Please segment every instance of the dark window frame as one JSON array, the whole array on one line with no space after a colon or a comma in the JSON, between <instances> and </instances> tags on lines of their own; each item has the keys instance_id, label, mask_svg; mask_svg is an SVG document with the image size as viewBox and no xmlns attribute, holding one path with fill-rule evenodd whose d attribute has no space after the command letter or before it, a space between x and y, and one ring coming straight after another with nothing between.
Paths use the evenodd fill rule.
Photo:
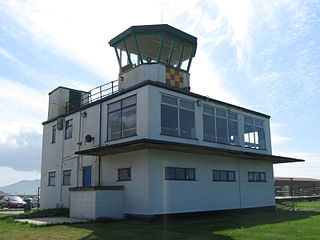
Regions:
<instances>
[{"instance_id":1,"label":"dark window frame","mask_svg":"<svg viewBox=\"0 0 320 240\"><path fill-rule=\"evenodd\" d=\"M118 180L116 181L131 181L132 179L131 171L131 167L129 168L119 168L118 171ZM127 171L128 178L120 178L121 173L120 172L122 171Z\"/></svg>"},{"instance_id":2,"label":"dark window frame","mask_svg":"<svg viewBox=\"0 0 320 240\"><path fill-rule=\"evenodd\" d=\"M249 172L248 173L248 182L267 182L266 173L267 172L261 172L251 171ZM263 176L265 177L262 177Z\"/></svg>"},{"instance_id":3,"label":"dark window frame","mask_svg":"<svg viewBox=\"0 0 320 240\"><path fill-rule=\"evenodd\" d=\"M63 170L63 174L62 185L66 186L70 186L71 184L71 169L67 169L69 170ZM66 183L66 177L69 177L69 183Z\"/></svg>"},{"instance_id":4,"label":"dark window frame","mask_svg":"<svg viewBox=\"0 0 320 240\"><path fill-rule=\"evenodd\" d=\"M105 141L111 141L130 137L138 135L137 134L137 96L136 94L108 104L107 125L107 140ZM135 105L135 133L131 135L127 136L124 136L123 134L124 130L123 125L123 114L124 110L134 107ZM120 126L121 124L120 131L120 137L112 138L111 137L111 132L109 132L110 120L110 115L118 112L120 112ZM123 107L123 103L126 99L133 98L131 97L135 97L135 103ZM120 103L120 108L115 110L111 110L110 112L110 105L115 104L117 103Z\"/></svg>"},{"instance_id":5,"label":"dark window frame","mask_svg":"<svg viewBox=\"0 0 320 240\"><path fill-rule=\"evenodd\" d=\"M266 150L266 134L265 121L260 119L255 118L250 116L244 115L243 120L243 124L244 134L243 132L244 147L247 148L255 149L260 150ZM263 139L263 143L262 145L259 141L262 139L259 139L259 132L262 128L263 132L262 133ZM254 130L251 132L247 132L246 134L245 129L247 128L251 128ZM248 141L245 140L248 139Z\"/></svg>"},{"instance_id":6,"label":"dark window frame","mask_svg":"<svg viewBox=\"0 0 320 240\"><path fill-rule=\"evenodd\" d=\"M169 180L186 181L196 181L196 168L191 168L173 167L165 167L165 180ZM183 179L179 178L177 178L177 170L183 170L184 172L184 177ZM169 170L174 171L174 177L171 177L167 176L169 171ZM188 171L192 171L193 178L188 178Z\"/></svg>"},{"instance_id":7,"label":"dark window frame","mask_svg":"<svg viewBox=\"0 0 320 240\"><path fill-rule=\"evenodd\" d=\"M236 182L236 171L234 170L227 170L213 169L212 172L212 181L215 182ZM226 180L223 180L221 176L221 173L226 173ZM215 174L214 174L215 172L219 173L219 178L217 179L215 179ZM230 177L229 173L233 173L234 179L230 179Z\"/></svg>"},{"instance_id":8,"label":"dark window frame","mask_svg":"<svg viewBox=\"0 0 320 240\"><path fill-rule=\"evenodd\" d=\"M51 138L51 143L55 143L56 141L57 126L58 125L54 125L52 126L52 130L51 135L52 133Z\"/></svg>"},{"instance_id":9,"label":"dark window frame","mask_svg":"<svg viewBox=\"0 0 320 240\"><path fill-rule=\"evenodd\" d=\"M52 172L48 172L48 186L53 186L57 185L55 183L56 175L56 171L50 171Z\"/></svg>"},{"instance_id":10,"label":"dark window frame","mask_svg":"<svg viewBox=\"0 0 320 240\"><path fill-rule=\"evenodd\" d=\"M66 120L65 125L65 139L71 139L73 134L73 119L68 119L70 120ZM69 130L70 129L72 130Z\"/></svg>"}]
</instances>

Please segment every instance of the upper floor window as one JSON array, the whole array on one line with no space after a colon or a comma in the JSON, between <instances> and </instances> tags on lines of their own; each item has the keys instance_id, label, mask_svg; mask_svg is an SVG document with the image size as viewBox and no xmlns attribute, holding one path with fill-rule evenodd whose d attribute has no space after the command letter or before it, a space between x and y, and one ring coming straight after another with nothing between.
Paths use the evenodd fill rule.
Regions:
<instances>
[{"instance_id":1,"label":"upper floor window","mask_svg":"<svg viewBox=\"0 0 320 240\"><path fill-rule=\"evenodd\" d=\"M71 170L64 170L63 173L63 185L71 185Z\"/></svg>"},{"instance_id":2,"label":"upper floor window","mask_svg":"<svg viewBox=\"0 0 320 240\"><path fill-rule=\"evenodd\" d=\"M48 186L55 186L55 180L56 172L54 171L50 172L48 174Z\"/></svg>"},{"instance_id":3,"label":"upper floor window","mask_svg":"<svg viewBox=\"0 0 320 240\"><path fill-rule=\"evenodd\" d=\"M195 173L195 168L187 168L169 167L165 167L165 179L168 180L196 180Z\"/></svg>"},{"instance_id":4,"label":"upper floor window","mask_svg":"<svg viewBox=\"0 0 320 240\"><path fill-rule=\"evenodd\" d=\"M207 106L203 106L203 130L204 140L235 145L239 145L238 119L238 114Z\"/></svg>"},{"instance_id":5,"label":"upper floor window","mask_svg":"<svg viewBox=\"0 0 320 240\"><path fill-rule=\"evenodd\" d=\"M232 182L236 181L235 176L235 171L229 170L213 170L213 181L227 181Z\"/></svg>"},{"instance_id":6,"label":"upper floor window","mask_svg":"<svg viewBox=\"0 0 320 240\"><path fill-rule=\"evenodd\" d=\"M128 137L136 135L136 95L129 97L108 105L108 140L112 140L117 139Z\"/></svg>"},{"instance_id":7,"label":"upper floor window","mask_svg":"<svg viewBox=\"0 0 320 240\"><path fill-rule=\"evenodd\" d=\"M65 126L65 139L68 139L72 138L73 124L73 120L71 119L69 120L67 120Z\"/></svg>"},{"instance_id":8,"label":"upper floor window","mask_svg":"<svg viewBox=\"0 0 320 240\"><path fill-rule=\"evenodd\" d=\"M53 125L52 128L52 130L51 143L55 143L56 141L56 129L57 131L56 125Z\"/></svg>"},{"instance_id":9,"label":"upper floor window","mask_svg":"<svg viewBox=\"0 0 320 240\"><path fill-rule=\"evenodd\" d=\"M253 148L258 149L266 149L265 143L265 139L264 122L261 120L250 117L244 116L244 137L245 147Z\"/></svg>"},{"instance_id":10,"label":"upper floor window","mask_svg":"<svg viewBox=\"0 0 320 240\"><path fill-rule=\"evenodd\" d=\"M175 136L179 136L189 138L195 138L195 122L194 103L192 102L165 95L161 95L161 133Z\"/></svg>"},{"instance_id":11,"label":"upper floor window","mask_svg":"<svg viewBox=\"0 0 320 240\"><path fill-rule=\"evenodd\" d=\"M251 182L266 182L266 173L264 172L248 172L248 181Z\"/></svg>"}]
</instances>

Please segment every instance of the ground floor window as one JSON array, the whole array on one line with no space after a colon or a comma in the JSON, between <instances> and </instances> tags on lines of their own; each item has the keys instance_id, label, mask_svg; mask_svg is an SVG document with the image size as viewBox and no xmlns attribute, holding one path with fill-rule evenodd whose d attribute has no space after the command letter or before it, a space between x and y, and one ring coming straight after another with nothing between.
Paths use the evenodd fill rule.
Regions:
<instances>
[{"instance_id":1,"label":"ground floor window","mask_svg":"<svg viewBox=\"0 0 320 240\"><path fill-rule=\"evenodd\" d=\"M48 174L48 186L55 186L55 180L56 172L54 171L50 172Z\"/></svg>"},{"instance_id":2,"label":"ground floor window","mask_svg":"<svg viewBox=\"0 0 320 240\"><path fill-rule=\"evenodd\" d=\"M213 181L221 181L232 182L236 181L235 175L235 171L227 170L213 170Z\"/></svg>"},{"instance_id":3,"label":"ground floor window","mask_svg":"<svg viewBox=\"0 0 320 240\"><path fill-rule=\"evenodd\" d=\"M63 185L71 185L71 170L64 170L63 173Z\"/></svg>"},{"instance_id":4,"label":"ground floor window","mask_svg":"<svg viewBox=\"0 0 320 240\"><path fill-rule=\"evenodd\" d=\"M165 167L165 179L168 180L196 180L195 172L195 168L187 168L169 167Z\"/></svg>"},{"instance_id":5,"label":"ground floor window","mask_svg":"<svg viewBox=\"0 0 320 240\"><path fill-rule=\"evenodd\" d=\"M131 180L131 168L120 168L122 169L118 169L118 181L127 181Z\"/></svg>"},{"instance_id":6,"label":"ground floor window","mask_svg":"<svg viewBox=\"0 0 320 240\"><path fill-rule=\"evenodd\" d=\"M266 173L264 172L248 172L248 181L251 182L266 182Z\"/></svg>"}]
</instances>

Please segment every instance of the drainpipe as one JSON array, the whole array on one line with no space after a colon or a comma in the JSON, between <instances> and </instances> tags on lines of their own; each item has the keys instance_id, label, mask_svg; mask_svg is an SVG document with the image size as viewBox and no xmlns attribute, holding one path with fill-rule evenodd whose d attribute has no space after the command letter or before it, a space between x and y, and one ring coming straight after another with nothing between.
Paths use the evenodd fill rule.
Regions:
<instances>
[{"instance_id":1,"label":"drainpipe","mask_svg":"<svg viewBox=\"0 0 320 240\"><path fill-rule=\"evenodd\" d=\"M102 128L101 130L102 122L102 104L100 101L100 105L99 120L99 147L101 147L101 136L102 136L101 132ZM98 186L101 186L101 157L99 154L98 159Z\"/></svg>"}]
</instances>

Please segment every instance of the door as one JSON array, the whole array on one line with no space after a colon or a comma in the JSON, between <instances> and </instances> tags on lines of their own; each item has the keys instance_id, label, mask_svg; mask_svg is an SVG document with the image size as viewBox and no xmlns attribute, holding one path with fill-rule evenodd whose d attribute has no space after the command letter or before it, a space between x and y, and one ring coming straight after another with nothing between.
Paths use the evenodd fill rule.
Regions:
<instances>
[{"instance_id":1,"label":"door","mask_svg":"<svg viewBox=\"0 0 320 240\"><path fill-rule=\"evenodd\" d=\"M91 167L83 167L83 187L90 187L91 185Z\"/></svg>"}]
</instances>

